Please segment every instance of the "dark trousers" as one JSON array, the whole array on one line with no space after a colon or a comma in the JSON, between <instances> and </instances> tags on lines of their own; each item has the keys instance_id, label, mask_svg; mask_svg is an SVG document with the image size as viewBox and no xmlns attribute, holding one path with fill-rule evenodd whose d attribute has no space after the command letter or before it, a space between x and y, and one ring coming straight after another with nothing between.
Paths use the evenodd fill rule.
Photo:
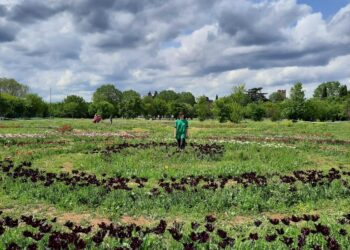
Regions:
<instances>
[{"instance_id":1,"label":"dark trousers","mask_svg":"<svg viewBox=\"0 0 350 250\"><path fill-rule=\"evenodd\" d=\"M186 143L185 138L181 138L183 139L177 139L177 144L179 149L184 149L186 145Z\"/></svg>"}]
</instances>

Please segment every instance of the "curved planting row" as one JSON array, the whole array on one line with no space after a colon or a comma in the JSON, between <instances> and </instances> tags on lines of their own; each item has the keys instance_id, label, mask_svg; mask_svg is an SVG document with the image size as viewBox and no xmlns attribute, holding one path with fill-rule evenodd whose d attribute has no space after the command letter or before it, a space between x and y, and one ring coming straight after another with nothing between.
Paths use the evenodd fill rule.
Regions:
<instances>
[{"instance_id":1,"label":"curved planting row","mask_svg":"<svg viewBox=\"0 0 350 250\"><path fill-rule=\"evenodd\" d=\"M292 175L282 175L276 174L267 176L259 175L254 172L244 173L238 176L227 175L227 176L210 177L202 175L196 176L192 175L180 178L168 177L165 173L164 178L159 179L157 184L151 188L151 194L155 196L160 194L161 190L167 193L171 193L176 190L181 191L194 191L201 189L215 190L236 185L240 185L247 187L252 185L257 186L266 186L269 182L273 183L278 182L282 184L290 185L290 191L297 191L296 182L307 185L314 187L319 186L328 185L335 180L341 180L342 185L349 188L348 176L350 176L350 171L340 171L333 168L326 173L316 170L294 171ZM99 178L95 175L73 170L71 174L66 172L62 172L58 174L32 168L32 162L23 162L17 165L11 160L0 161L0 170L9 177L20 180L23 182L28 182L41 183L45 186L50 186L56 182L65 184L73 187L78 186L82 187L87 186L105 187L106 191L117 190L122 190L131 191L136 184L136 188L145 188L145 184L148 182L148 178L133 176L130 178L118 176L114 177L107 177L103 174L103 178ZM272 179L278 175L279 179Z\"/></svg>"},{"instance_id":2,"label":"curved planting row","mask_svg":"<svg viewBox=\"0 0 350 250\"><path fill-rule=\"evenodd\" d=\"M347 242L349 239L347 230L344 228L344 224L350 224L350 213L342 216L336 226L341 229L331 231L331 227L319 222L320 216L313 214L304 214L300 216L294 215L279 219L270 218L266 221L255 220L253 225L249 225L251 228L250 233L240 233L231 229L223 229L213 215L207 215L202 223L194 221L186 225L175 221L170 225L163 219L154 227L143 227L132 224L125 225L100 223L96 229L91 225L83 227L70 221L65 222L63 227L56 223L56 219L38 219L31 216L23 215L19 218L14 218L7 216L0 217L0 238L3 243L7 232L13 230L22 229L17 231L19 237L30 239L26 246L13 241L6 244L6 250L15 250L25 248L31 250L37 250L39 246L51 249L66 249L70 248L81 249L96 247L104 247L103 242L109 239L116 240L112 249L124 250L131 249L140 249L146 241L150 240L150 235L156 235L158 240L173 240L177 242L177 246L181 246L186 250L191 250L199 247L220 248L229 248L249 242L251 247L274 242L290 249L301 249L307 247L314 249L326 249L318 242L325 241L327 249L337 250L342 248L340 242ZM262 227L267 228L266 233L256 232ZM108 245L109 250L113 246Z\"/></svg>"},{"instance_id":3,"label":"curved planting row","mask_svg":"<svg viewBox=\"0 0 350 250\"><path fill-rule=\"evenodd\" d=\"M159 142L151 141L153 142L143 143L126 143L118 144L106 147L105 149L95 149L90 152L93 153L102 153L107 154L118 153L125 149L131 148L138 149L148 149L158 147L163 147L167 149L176 147L178 145L175 143L171 143ZM199 157L208 156L221 156L224 152L224 147L223 145L215 144L207 144L189 143L188 146L194 150L197 154Z\"/></svg>"},{"instance_id":4,"label":"curved planting row","mask_svg":"<svg viewBox=\"0 0 350 250\"><path fill-rule=\"evenodd\" d=\"M308 142L320 144L331 144L346 145L350 145L350 140L335 139L327 138L304 137L279 136L271 137L269 137L249 136L245 135L238 135L240 136L222 137L210 137L202 138L200 139L215 140L228 140L247 141L268 142L276 142L289 143L304 142Z\"/></svg>"}]
</instances>

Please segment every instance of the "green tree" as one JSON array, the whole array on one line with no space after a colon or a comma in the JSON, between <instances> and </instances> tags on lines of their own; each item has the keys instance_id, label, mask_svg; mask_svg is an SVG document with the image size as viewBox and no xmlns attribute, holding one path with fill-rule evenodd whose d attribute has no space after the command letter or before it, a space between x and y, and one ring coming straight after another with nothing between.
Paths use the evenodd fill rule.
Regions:
<instances>
[{"instance_id":1,"label":"green tree","mask_svg":"<svg viewBox=\"0 0 350 250\"><path fill-rule=\"evenodd\" d=\"M236 123L238 123L242 121L244 116L244 108L238 103L234 102L229 105L230 109L230 121Z\"/></svg>"},{"instance_id":2,"label":"green tree","mask_svg":"<svg viewBox=\"0 0 350 250\"><path fill-rule=\"evenodd\" d=\"M4 94L0 94L0 117L5 117L10 111L10 105Z\"/></svg>"},{"instance_id":3,"label":"green tree","mask_svg":"<svg viewBox=\"0 0 350 250\"><path fill-rule=\"evenodd\" d=\"M307 100L305 104L305 107L303 119L307 121L315 121L318 119L323 120L327 120L326 115L327 111L325 103L326 104L327 104L326 101L321 100L316 98L312 98L312 99Z\"/></svg>"},{"instance_id":4,"label":"green tree","mask_svg":"<svg viewBox=\"0 0 350 250\"><path fill-rule=\"evenodd\" d=\"M195 106L196 113L200 121L205 121L203 120L209 119L213 117L212 105L208 98L205 96L200 96L197 101L197 103Z\"/></svg>"},{"instance_id":5,"label":"green tree","mask_svg":"<svg viewBox=\"0 0 350 250\"><path fill-rule=\"evenodd\" d=\"M153 94L149 94L149 95L143 97L142 100L142 109L144 117L148 119L149 118L152 116L152 107L154 99L152 95Z\"/></svg>"},{"instance_id":6,"label":"green tree","mask_svg":"<svg viewBox=\"0 0 350 250\"><path fill-rule=\"evenodd\" d=\"M290 99L285 102L285 107L283 111L284 115L289 119L291 119L295 121L299 119L303 119L304 115L305 107L305 94L303 90L302 83L298 82L291 88L290 95Z\"/></svg>"},{"instance_id":7,"label":"green tree","mask_svg":"<svg viewBox=\"0 0 350 250\"><path fill-rule=\"evenodd\" d=\"M110 103L105 101L99 101L101 102L91 104L88 109L90 115L92 116L95 114L101 115L104 118L109 117L114 114L115 110L114 106Z\"/></svg>"},{"instance_id":8,"label":"green tree","mask_svg":"<svg viewBox=\"0 0 350 250\"><path fill-rule=\"evenodd\" d=\"M282 106L281 102L275 102L277 103L271 102L268 102L264 103L264 108L266 113L266 117L271 119L271 121L277 121L282 119Z\"/></svg>"},{"instance_id":9,"label":"green tree","mask_svg":"<svg viewBox=\"0 0 350 250\"><path fill-rule=\"evenodd\" d=\"M57 103L52 103L50 106L50 115L52 115L54 117L65 117L65 114L63 106L64 106L63 102L55 102Z\"/></svg>"},{"instance_id":10,"label":"green tree","mask_svg":"<svg viewBox=\"0 0 350 250\"><path fill-rule=\"evenodd\" d=\"M274 92L270 94L269 99L270 101L275 103L284 101L286 98L285 94L279 91L275 92Z\"/></svg>"},{"instance_id":11,"label":"green tree","mask_svg":"<svg viewBox=\"0 0 350 250\"><path fill-rule=\"evenodd\" d=\"M186 103L192 106L196 103L194 95L190 92L182 92L178 94L178 101L184 103Z\"/></svg>"},{"instance_id":12,"label":"green tree","mask_svg":"<svg viewBox=\"0 0 350 250\"><path fill-rule=\"evenodd\" d=\"M346 97L348 93L347 86L346 85L342 85L340 88L339 93L339 97Z\"/></svg>"},{"instance_id":13,"label":"green tree","mask_svg":"<svg viewBox=\"0 0 350 250\"><path fill-rule=\"evenodd\" d=\"M173 102L171 101L176 101L179 97L179 96L175 91L171 90L163 90L165 91L161 91L157 96L157 98L161 99L168 103Z\"/></svg>"},{"instance_id":14,"label":"green tree","mask_svg":"<svg viewBox=\"0 0 350 250\"><path fill-rule=\"evenodd\" d=\"M350 98L347 99L347 101L346 99L343 105L344 115L344 118L345 116L347 120L350 120Z\"/></svg>"},{"instance_id":15,"label":"green tree","mask_svg":"<svg viewBox=\"0 0 350 250\"><path fill-rule=\"evenodd\" d=\"M121 112L121 116L127 118L135 118L140 115L142 114L142 102L140 94L135 91L131 90L127 90L129 91L125 91L122 93Z\"/></svg>"},{"instance_id":16,"label":"green tree","mask_svg":"<svg viewBox=\"0 0 350 250\"><path fill-rule=\"evenodd\" d=\"M262 87L258 87L260 88L253 88L248 90L247 93L248 98L250 102L263 102L267 101L266 94L267 93L262 93Z\"/></svg>"},{"instance_id":17,"label":"green tree","mask_svg":"<svg viewBox=\"0 0 350 250\"><path fill-rule=\"evenodd\" d=\"M24 109L25 103L24 104L24 99L14 96L7 94L2 93L1 95L0 93L1 99L0 103L4 104L0 106L0 112L1 112L3 116L11 118L18 118L23 116Z\"/></svg>"},{"instance_id":18,"label":"green tree","mask_svg":"<svg viewBox=\"0 0 350 250\"><path fill-rule=\"evenodd\" d=\"M168 108L167 104L164 100L157 97L156 97L152 103L150 108L150 112L151 116L155 118L158 117L162 118L163 117L168 113Z\"/></svg>"},{"instance_id":19,"label":"green tree","mask_svg":"<svg viewBox=\"0 0 350 250\"><path fill-rule=\"evenodd\" d=\"M63 102L63 106L64 116L69 117L75 118L79 118L86 117L88 113L88 106L84 99L82 97L74 95L70 95L65 98Z\"/></svg>"},{"instance_id":20,"label":"green tree","mask_svg":"<svg viewBox=\"0 0 350 250\"><path fill-rule=\"evenodd\" d=\"M266 114L265 109L263 107L262 103L249 103L247 107L247 114L248 118L249 118L255 121L261 121Z\"/></svg>"},{"instance_id":21,"label":"green tree","mask_svg":"<svg viewBox=\"0 0 350 250\"><path fill-rule=\"evenodd\" d=\"M234 101L242 106L243 106L247 105L249 102L249 96L246 94L245 85L243 84L236 86L233 87L231 95L229 97L233 103Z\"/></svg>"},{"instance_id":22,"label":"green tree","mask_svg":"<svg viewBox=\"0 0 350 250\"><path fill-rule=\"evenodd\" d=\"M345 85L341 85L341 83L337 81L332 81L328 82L325 82L319 85L314 91L314 97L319 98L336 98L343 97L347 95L347 86Z\"/></svg>"},{"instance_id":23,"label":"green tree","mask_svg":"<svg viewBox=\"0 0 350 250\"><path fill-rule=\"evenodd\" d=\"M298 102L304 102L305 100L305 92L304 94L302 83L298 82L291 88L290 95L290 97L291 101Z\"/></svg>"},{"instance_id":24,"label":"green tree","mask_svg":"<svg viewBox=\"0 0 350 250\"><path fill-rule=\"evenodd\" d=\"M180 102L179 100L171 103L170 108L170 115L172 115L174 117L178 117L178 115L180 112L184 112L186 118L193 118L194 116L194 111L193 106L189 105L191 104Z\"/></svg>"},{"instance_id":25,"label":"green tree","mask_svg":"<svg viewBox=\"0 0 350 250\"><path fill-rule=\"evenodd\" d=\"M221 123L231 120L231 107L228 98L223 97L225 98L219 98L214 104L214 112L215 116L219 121Z\"/></svg>"},{"instance_id":26,"label":"green tree","mask_svg":"<svg viewBox=\"0 0 350 250\"><path fill-rule=\"evenodd\" d=\"M0 78L0 94L2 93L6 93L13 96L19 97L23 97L28 93L29 89L29 87L25 85L18 83L16 80L12 79L4 78Z\"/></svg>"},{"instance_id":27,"label":"green tree","mask_svg":"<svg viewBox=\"0 0 350 250\"><path fill-rule=\"evenodd\" d=\"M43 117L48 115L48 106L43 100L43 99L36 94L28 94L25 96L24 103L24 116L29 117Z\"/></svg>"},{"instance_id":28,"label":"green tree","mask_svg":"<svg viewBox=\"0 0 350 250\"><path fill-rule=\"evenodd\" d=\"M96 89L96 90L93 95L93 103L97 103L103 101L108 102L114 106L114 115L119 115L120 107L122 99L122 92L117 89L114 85L110 84L105 84L107 85L103 85Z\"/></svg>"}]
</instances>

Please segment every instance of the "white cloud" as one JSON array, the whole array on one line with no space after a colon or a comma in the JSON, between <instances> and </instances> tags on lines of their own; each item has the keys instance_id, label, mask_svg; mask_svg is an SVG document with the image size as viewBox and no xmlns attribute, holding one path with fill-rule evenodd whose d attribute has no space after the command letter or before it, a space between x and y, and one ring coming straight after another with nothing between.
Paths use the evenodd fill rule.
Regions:
<instances>
[{"instance_id":1,"label":"white cloud","mask_svg":"<svg viewBox=\"0 0 350 250\"><path fill-rule=\"evenodd\" d=\"M55 89L55 98L61 98L68 94L80 94L89 101L95 88L104 83L116 83L117 87L123 89L134 89L144 94L151 90L174 89L178 91L192 91L197 95L205 94L211 96L228 94L234 84L246 83L247 87L264 87L268 92L281 88L290 88L291 84L297 81L302 81L310 94L319 82L330 80L339 80L349 83L350 73L346 66L350 58L350 3L328 20L324 19L321 13L314 13L310 7L293 0L267 0L258 2L251 0L220 0L216 1L204 0L182 0L169 2L152 0L108 1L97 1L83 0L58 2L54 1L44 2L37 0L24 1L0 0L0 7L5 6L0 13L0 77L11 77L29 85L35 91L47 98L50 86Z\"/></svg>"}]
</instances>

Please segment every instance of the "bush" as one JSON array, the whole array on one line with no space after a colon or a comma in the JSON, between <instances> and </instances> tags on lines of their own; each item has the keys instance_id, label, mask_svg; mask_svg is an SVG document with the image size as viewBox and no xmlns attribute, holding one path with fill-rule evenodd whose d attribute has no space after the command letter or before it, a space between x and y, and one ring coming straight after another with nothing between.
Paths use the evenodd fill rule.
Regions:
<instances>
[{"instance_id":1,"label":"bush","mask_svg":"<svg viewBox=\"0 0 350 250\"><path fill-rule=\"evenodd\" d=\"M15 118L22 117L24 113L25 106L25 102L24 99L7 94L0 94L0 111L2 116L11 118Z\"/></svg>"},{"instance_id":2,"label":"bush","mask_svg":"<svg viewBox=\"0 0 350 250\"><path fill-rule=\"evenodd\" d=\"M195 106L195 111L200 121L203 121L207 119L212 118L213 114L212 113L212 106L207 97L203 96L202 96L198 98L198 101L196 105Z\"/></svg>"},{"instance_id":3,"label":"bush","mask_svg":"<svg viewBox=\"0 0 350 250\"><path fill-rule=\"evenodd\" d=\"M284 107L282 112L283 116L294 121L298 120L299 119L303 119L304 117L304 112L306 108L305 106L305 102L301 102L289 100L288 100L284 103Z\"/></svg>"},{"instance_id":4,"label":"bush","mask_svg":"<svg viewBox=\"0 0 350 250\"><path fill-rule=\"evenodd\" d=\"M282 115L281 111L282 109L280 104L279 103L275 103L267 102L265 103L264 104L264 110L265 108L266 117L271 119L271 121L277 121L282 119Z\"/></svg>"},{"instance_id":5,"label":"bush","mask_svg":"<svg viewBox=\"0 0 350 250\"><path fill-rule=\"evenodd\" d=\"M230 106L230 121L235 122L233 123L238 123L243 120L244 114L244 109L240 104L233 102Z\"/></svg>"},{"instance_id":6,"label":"bush","mask_svg":"<svg viewBox=\"0 0 350 250\"><path fill-rule=\"evenodd\" d=\"M219 98L215 103L214 108L214 112L215 116L219 121L221 123L231 120L231 108L229 103L227 99L225 98Z\"/></svg>"},{"instance_id":7,"label":"bush","mask_svg":"<svg viewBox=\"0 0 350 250\"><path fill-rule=\"evenodd\" d=\"M265 110L262 105L263 104L257 103L250 103L247 107L247 113L246 111L247 117L255 121L261 121L266 114Z\"/></svg>"}]
</instances>

